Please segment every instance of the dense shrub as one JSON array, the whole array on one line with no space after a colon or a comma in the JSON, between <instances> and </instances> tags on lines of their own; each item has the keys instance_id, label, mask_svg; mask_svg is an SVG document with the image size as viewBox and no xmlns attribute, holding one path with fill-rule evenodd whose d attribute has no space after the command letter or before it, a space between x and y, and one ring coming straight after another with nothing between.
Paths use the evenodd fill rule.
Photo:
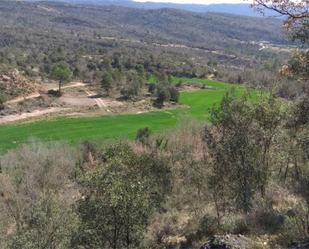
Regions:
<instances>
[{"instance_id":1,"label":"dense shrub","mask_svg":"<svg viewBox=\"0 0 309 249\"><path fill-rule=\"evenodd\" d=\"M163 106L165 101L169 101L171 97L169 90L166 86L162 85L158 85L157 90L157 97L155 103L158 107L162 107Z\"/></svg>"},{"instance_id":2,"label":"dense shrub","mask_svg":"<svg viewBox=\"0 0 309 249\"><path fill-rule=\"evenodd\" d=\"M197 234L200 235L197 237L205 237L215 235L218 231L219 230L217 218L208 214L205 215L205 216L201 218Z\"/></svg>"},{"instance_id":3,"label":"dense shrub","mask_svg":"<svg viewBox=\"0 0 309 249\"><path fill-rule=\"evenodd\" d=\"M107 72L103 74L101 81L101 86L104 91L108 94L109 94L110 90L111 90L113 81L112 76L109 72Z\"/></svg>"},{"instance_id":4,"label":"dense shrub","mask_svg":"<svg viewBox=\"0 0 309 249\"><path fill-rule=\"evenodd\" d=\"M98 162L98 166L95 170L86 172L79 179L82 188L83 198L78 201L78 213L82 222L78 232L74 238L73 243L76 248L111 248L116 249L125 247L128 248L139 248L143 240L144 232L147 226L151 214L160 207L169 188L169 171L166 163L158 158L154 158L146 155L139 155L135 154L131 147L124 143L109 146L104 150Z\"/></svg>"},{"instance_id":5,"label":"dense shrub","mask_svg":"<svg viewBox=\"0 0 309 249\"><path fill-rule=\"evenodd\" d=\"M137 141L138 141L144 144L147 144L151 133L151 130L147 127L143 128L142 128L137 131L136 140Z\"/></svg>"},{"instance_id":6,"label":"dense shrub","mask_svg":"<svg viewBox=\"0 0 309 249\"><path fill-rule=\"evenodd\" d=\"M148 92L152 94L154 94L156 89L156 84L149 84L148 87Z\"/></svg>"},{"instance_id":7,"label":"dense shrub","mask_svg":"<svg viewBox=\"0 0 309 249\"><path fill-rule=\"evenodd\" d=\"M68 248L72 235L75 230L77 222L76 215L72 207L78 193L77 189L71 187L75 185L72 182L75 165L76 155L70 147L59 143L55 144L45 144L34 142L20 148L16 151L10 152L0 158L1 169L0 180L0 235L1 239L0 246L4 248L16 249L23 248L27 249L40 248L52 245L56 248ZM1 245L2 242L7 245Z\"/></svg>"},{"instance_id":8,"label":"dense shrub","mask_svg":"<svg viewBox=\"0 0 309 249\"><path fill-rule=\"evenodd\" d=\"M180 93L179 93L178 89L174 87L170 87L169 90L170 96L170 100L177 103L179 100Z\"/></svg>"}]
</instances>

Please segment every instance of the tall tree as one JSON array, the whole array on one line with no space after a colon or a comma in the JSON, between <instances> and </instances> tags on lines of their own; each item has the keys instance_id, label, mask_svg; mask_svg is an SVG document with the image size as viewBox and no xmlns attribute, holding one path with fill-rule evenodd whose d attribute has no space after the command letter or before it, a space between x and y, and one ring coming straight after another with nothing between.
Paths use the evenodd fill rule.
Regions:
<instances>
[{"instance_id":1,"label":"tall tree","mask_svg":"<svg viewBox=\"0 0 309 249\"><path fill-rule=\"evenodd\" d=\"M103 74L101 82L101 86L107 94L108 95L112 87L112 82L113 80L111 74L108 72L107 72Z\"/></svg>"},{"instance_id":2,"label":"tall tree","mask_svg":"<svg viewBox=\"0 0 309 249\"><path fill-rule=\"evenodd\" d=\"M68 82L72 76L72 72L69 67L65 64L64 63L60 63L53 67L51 74L51 77L56 80L58 80L59 84L58 90L58 94L61 95L61 89L62 85L64 82Z\"/></svg>"},{"instance_id":3,"label":"tall tree","mask_svg":"<svg viewBox=\"0 0 309 249\"><path fill-rule=\"evenodd\" d=\"M213 164L213 174L211 178L212 187L216 195L222 194L222 199L216 201L220 202L228 196L230 200L235 200L235 207L246 212L250 210L254 194L259 191L263 197L265 192L265 188L271 175L272 170L271 166L274 165L272 150L274 143L274 139L278 132L284 116L284 110L281 105L280 101L275 99L271 96L262 97L260 103L253 103L249 96L244 95L239 99L233 92L227 94L224 98L219 108L212 109L211 114L211 120L215 127L205 129L205 139Z\"/></svg>"}]
</instances>

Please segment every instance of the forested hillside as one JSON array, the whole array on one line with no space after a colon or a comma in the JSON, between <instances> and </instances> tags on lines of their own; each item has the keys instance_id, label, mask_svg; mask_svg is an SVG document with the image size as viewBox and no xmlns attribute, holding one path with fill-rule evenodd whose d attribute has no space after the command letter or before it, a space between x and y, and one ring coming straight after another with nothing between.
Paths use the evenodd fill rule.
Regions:
<instances>
[{"instance_id":1,"label":"forested hillside","mask_svg":"<svg viewBox=\"0 0 309 249\"><path fill-rule=\"evenodd\" d=\"M210 48L229 44L235 39L241 41L267 41L282 44L287 43L287 40L282 33L281 22L275 19L257 18L253 18L217 13L195 13L172 9L146 10L128 8L113 6L76 6L67 4L39 2L34 4L29 3L9 1L1 1L1 17L5 22L7 27L13 25L36 28L56 28L66 29L69 25L74 29L78 29L78 27L86 27L91 30L95 30L104 36L121 35L137 39L148 41L160 42L166 41L174 43L180 42L192 45L198 45L205 46ZM24 22L15 22L19 20Z\"/></svg>"},{"instance_id":2,"label":"forested hillside","mask_svg":"<svg viewBox=\"0 0 309 249\"><path fill-rule=\"evenodd\" d=\"M26 2L0 1L0 20L2 24L0 28L0 71L17 68L31 77L38 77L48 78L53 65L62 60L69 64L73 72L80 71L80 79L91 80L90 76L96 71L93 67L84 68L82 64L99 64L98 60L107 57L112 60L120 54L122 63L128 65L142 64L151 73L157 70L180 76L209 76L214 75L217 79L240 83L257 81L256 76L252 77L252 71L264 71L258 75L272 74L273 69L278 70L278 60L286 59L289 52L289 45L293 43L287 39L282 32L281 22L275 19L257 18L215 13L196 13L172 9L144 10L113 6L99 6L75 5L59 3L38 2L32 3Z\"/></svg>"},{"instance_id":3,"label":"forested hillside","mask_svg":"<svg viewBox=\"0 0 309 249\"><path fill-rule=\"evenodd\" d=\"M261 13L251 8L250 4L246 3L232 4L206 4L208 3L202 4L180 4L164 2L150 2L152 1L145 2L141 2L130 0L52 0L55 2L65 2L75 4L96 5L111 5L142 9L157 9L168 8L179 9L196 12L215 12L235 14L242 15L260 17ZM274 16L275 13L272 11L266 11L266 16ZM32 2L38 2L41 0L26 0Z\"/></svg>"}]
</instances>

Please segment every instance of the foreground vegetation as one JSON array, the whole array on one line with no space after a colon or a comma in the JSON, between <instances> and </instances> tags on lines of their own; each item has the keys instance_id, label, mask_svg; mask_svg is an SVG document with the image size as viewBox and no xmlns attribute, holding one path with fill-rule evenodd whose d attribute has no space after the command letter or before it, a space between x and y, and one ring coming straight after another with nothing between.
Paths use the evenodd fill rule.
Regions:
<instances>
[{"instance_id":1,"label":"foreground vegetation","mask_svg":"<svg viewBox=\"0 0 309 249\"><path fill-rule=\"evenodd\" d=\"M258 102L252 100L248 93L236 94L233 90L223 94L223 100L210 110L208 116L212 124L204 124L186 120L172 132L152 135L149 129L138 130L135 142L122 141L114 142L85 141L74 147L64 143L49 143L33 142L7 153L0 158L1 167L0 182L0 224L1 248L20 249L45 248L45 245L53 245L46 248L69 249L136 248L197 248L210 236L223 233L245 235L254 239L254 248L285 248L293 241L302 240L308 236L308 158L308 99L304 98L292 106L287 106L280 100L270 95L261 95ZM204 92L193 92L198 96Z\"/></svg>"}]
</instances>

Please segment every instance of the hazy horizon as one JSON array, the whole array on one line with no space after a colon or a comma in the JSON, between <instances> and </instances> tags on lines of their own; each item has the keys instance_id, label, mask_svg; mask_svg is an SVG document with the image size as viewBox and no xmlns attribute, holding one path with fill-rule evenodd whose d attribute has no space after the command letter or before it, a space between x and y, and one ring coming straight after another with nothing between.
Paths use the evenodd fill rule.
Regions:
<instances>
[{"instance_id":1,"label":"hazy horizon","mask_svg":"<svg viewBox=\"0 0 309 249\"><path fill-rule=\"evenodd\" d=\"M134 0L132 1L139 2L150 2L163 3L167 3L186 4L201 4L205 5L212 4L225 4L223 3L230 4L234 4L245 3L249 4L249 1L245 0Z\"/></svg>"}]
</instances>

